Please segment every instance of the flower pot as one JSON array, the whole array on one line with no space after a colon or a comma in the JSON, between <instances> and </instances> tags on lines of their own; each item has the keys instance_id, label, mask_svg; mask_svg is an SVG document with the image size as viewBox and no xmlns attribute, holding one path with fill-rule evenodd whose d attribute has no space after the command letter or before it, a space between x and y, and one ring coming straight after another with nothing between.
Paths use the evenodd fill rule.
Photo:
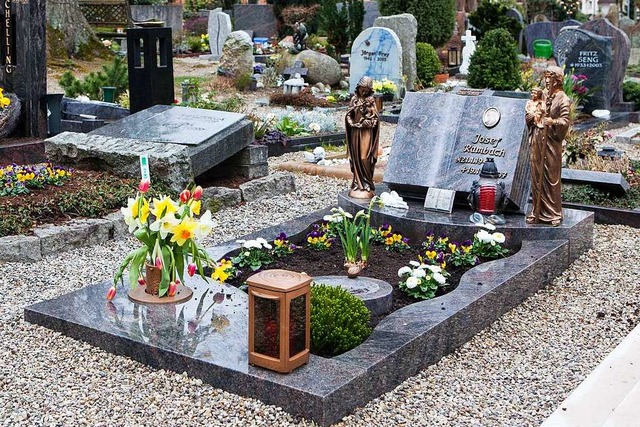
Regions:
<instances>
[{"instance_id":1,"label":"flower pot","mask_svg":"<svg viewBox=\"0 0 640 427\"><path fill-rule=\"evenodd\" d=\"M382 112L383 110L383 97L380 95L374 95L374 99L376 107L378 112Z\"/></svg>"},{"instance_id":2,"label":"flower pot","mask_svg":"<svg viewBox=\"0 0 640 427\"><path fill-rule=\"evenodd\" d=\"M441 74L436 74L434 77L434 82L437 84L442 84L447 82L449 77L449 74L447 73L439 73Z\"/></svg>"},{"instance_id":3,"label":"flower pot","mask_svg":"<svg viewBox=\"0 0 640 427\"><path fill-rule=\"evenodd\" d=\"M145 293L156 296L160 295L159 294L159 287L162 277L162 270L156 267L149 264L145 264L145 278L146 286Z\"/></svg>"}]
</instances>

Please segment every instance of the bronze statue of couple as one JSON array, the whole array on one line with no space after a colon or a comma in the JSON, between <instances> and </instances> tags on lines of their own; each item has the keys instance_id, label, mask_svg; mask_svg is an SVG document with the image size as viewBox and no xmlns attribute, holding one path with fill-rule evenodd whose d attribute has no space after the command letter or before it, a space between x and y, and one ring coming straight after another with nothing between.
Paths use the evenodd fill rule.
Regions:
<instances>
[{"instance_id":1,"label":"bronze statue of couple","mask_svg":"<svg viewBox=\"0 0 640 427\"><path fill-rule=\"evenodd\" d=\"M526 219L527 223L533 224L540 223L558 226L562 220L561 177L563 142L571 124L569 118L571 100L563 91L564 74L562 68L555 66L549 66L544 73L545 90L534 88L531 92L531 98L527 103L525 109L525 118L528 130L528 140L530 148L530 158L532 189L532 210Z\"/></svg>"}]
</instances>

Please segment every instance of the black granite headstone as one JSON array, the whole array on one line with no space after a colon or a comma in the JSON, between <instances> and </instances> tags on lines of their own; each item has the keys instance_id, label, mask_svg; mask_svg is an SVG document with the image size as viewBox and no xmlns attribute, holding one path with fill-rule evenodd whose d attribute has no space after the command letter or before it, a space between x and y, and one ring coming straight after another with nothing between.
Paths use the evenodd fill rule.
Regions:
<instances>
[{"instance_id":1,"label":"black granite headstone","mask_svg":"<svg viewBox=\"0 0 640 427\"><path fill-rule=\"evenodd\" d=\"M622 86L630 56L630 41L627 34L610 23L607 19L603 18L585 22L580 28L591 32L601 36L611 37L612 41L612 55L611 74L608 79L606 90L609 95L609 99L612 105L623 102Z\"/></svg>"},{"instance_id":2,"label":"black granite headstone","mask_svg":"<svg viewBox=\"0 0 640 427\"><path fill-rule=\"evenodd\" d=\"M172 52L172 34L170 26L160 28L131 28L127 30L128 66L130 102L131 114L159 104L168 105L173 104L175 97L174 90Z\"/></svg>"},{"instance_id":3,"label":"black granite headstone","mask_svg":"<svg viewBox=\"0 0 640 427\"><path fill-rule=\"evenodd\" d=\"M511 209L523 212L529 195L530 179L524 110L526 100L491 96L462 96L450 93L408 93L404 101L383 182L404 196L424 198L428 187L456 190L456 201L464 200L474 180L478 179L480 168L487 157L493 157L500 173L500 179L505 183ZM497 119L498 123L492 126L491 119Z\"/></svg>"},{"instance_id":4,"label":"black granite headstone","mask_svg":"<svg viewBox=\"0 0 640 427\"><path fill-rule=\"evenodd\" d=\"M553 43L562 28L569 26L580 26L581 22L574 20L567 20L560 22L538 22L527 25L524 31L524 36L527 48L527 53L532 57L534 56L533 45L534 40L543 39L549 40Z\"/></svg>"},{"instance_id":5,"label":"black granite headstone","mask_svg":"<svg viewBox=\"0 0 640 427\"><path fill-rule=\"evenodd\" d=\"M590 112L596 109L611 109L611 94L609 90L610 85L612 62L612 41L610 37L599 36L586 30L570 28L566 28L558 35L554 48L554 52L560 66L564 66L566 74L572 73L585 75L588 79L583 83L586 88L595 89L591 96L586 99L584 106L584 112Z\"/></svg>"},{"instance_id":6,"label":"black granite headstone","mask_svg":"<svg viewBox=\"0 0 640 427\"><path fill-rule=\"evenodd\" d=\"M0 88L4 89L5 93L15 93L21 102L22 110L17 132L18 136L33 137L45 137L47 133L46 94L46 85L45 0L20 1L10 0L3 0L0 9Z\"/></svg>"},{"instance_id":7,"label":"black granite headstone","mask_svg":"<svg viewBox=\"0 0 640 427\"><path fill-rule=\"evenodd\" d=\"M260 4L235 4L233 16L234 20L234 30L249 30L253 31L252 37L265 37L269 38L277 35L278 22L274 14L273 5L269 4L262 5Z\"/></svg>"}]
</instances>

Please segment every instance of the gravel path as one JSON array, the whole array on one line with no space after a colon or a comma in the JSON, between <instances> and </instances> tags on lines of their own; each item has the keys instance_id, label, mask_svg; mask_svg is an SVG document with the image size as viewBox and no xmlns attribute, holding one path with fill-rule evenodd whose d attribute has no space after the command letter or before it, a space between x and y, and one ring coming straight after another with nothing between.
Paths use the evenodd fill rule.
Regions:
<instances>
[{"instance_id":1,"label":"gravel path","mask_svg":"<svg viewBox=\"0 0 640 427\"><path fill-rule=\"evenodd\" d=\"M572 265L550 288L539 293L506 315L457 351L345 419L341 426L439 425L446 426L537 426L640 320L640 254L637 250L640 239L640 230L619 226L596 226L595 248ZM155 370L123 357L112 355L44 328L25 323L22 318L23 306L62 294L87 284L110 278L119 261L135 243L131 239L73 251L29 265L11 263L0 265L3 291L0 295L0 419L6 426L65 425L210 425L231 426L262 425L267 426L310 425L304 421L295 419L278 408L221 391L181 374ZM298 175L298 192L248 204L215 214L219 226L210 242L220 242L328 205L335 205L337 192L345 187L345 181Z\"/></svg>"}]
</instances>

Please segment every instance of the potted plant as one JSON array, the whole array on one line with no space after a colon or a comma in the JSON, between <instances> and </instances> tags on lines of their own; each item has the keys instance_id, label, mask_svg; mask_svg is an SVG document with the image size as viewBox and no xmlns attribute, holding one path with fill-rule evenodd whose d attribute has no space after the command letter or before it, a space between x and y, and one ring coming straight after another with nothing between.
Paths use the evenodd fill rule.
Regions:
<instances>
[{"instance_id":1,"label":"potted plant","mask_svg":"<svg viewBox=\"0 0 640 427\"><path fill-rule=\"evenodd\" d=\"M115 275L113 283L107 294L107 299L113 299L116 293L116 284L121 281L125 268L129 269L128 277L131 287L145 286L144 293L161 298L175 296L178 288L184 279L185 266L188 275L192 276L197 273L204 278L203 266L217 266L197 240L206 236L212 231L214 224L209 210L200 216L202 189L199 185L192 191L185 189L176 202L166 195L151 199L145 195L149 189L149 181L143 180L139 186L139 190L135 198L129 198L127 207L120 208L129 230L143 245L126 256ZM141 274L144 265L145 275ZM165 302L171 302L169 297Z\"/></svg>"},{"instance_id":2,"label":"potted plant","mask_svg":"<svg viewBox=\"0 0 640 427\"><path fill-rule=\"evenodd\" d=\"M436 74L434 77L434 82L437 84L443 84L447 82L449 78L449 74L447 70L443 67L442 69L441 67L440 73Z\"/></svg>"},{"instance_id":3,"label":"potted plant","mask_svg":"<svg viewBox=\"0 0 640 427\"><path fill-rule=\"evenodd\" d=\"M392 81L385 78L382 80L374 80L373 83L374 95L381 95L383 100L389 102L393 101L398 89L396 84Z\"/></svg>"}]
</instances>

